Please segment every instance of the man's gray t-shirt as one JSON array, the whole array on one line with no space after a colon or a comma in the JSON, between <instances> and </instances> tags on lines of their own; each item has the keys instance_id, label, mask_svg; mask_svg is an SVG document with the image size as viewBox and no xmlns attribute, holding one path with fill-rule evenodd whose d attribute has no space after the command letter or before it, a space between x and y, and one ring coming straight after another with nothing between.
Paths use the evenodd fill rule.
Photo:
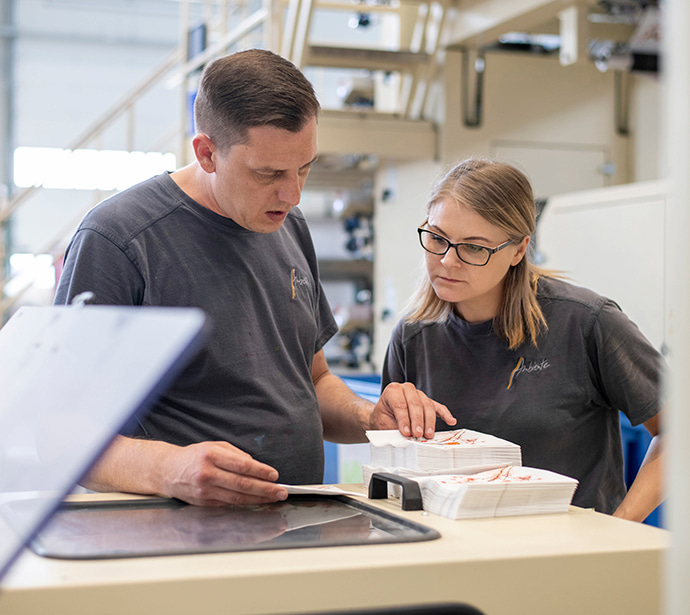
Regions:
<instances>
[{"instance_id":1,"label":"man's gray t-shirt","mask_svg":"<svg viewBox=\"0 0 690 615\"><path fill-rule=\"evenodd\" d=\"M389 346L384 367L382 387L391 382L411 382L432 398L446 405L458 420L458 426L492 434L521 445L523 465L547 469L578 479L579 485L572 503L610 513L615 510L625 494L619 410L626 414L634 426L656 416L661 404L661 377L663 359L615 303L588 290L551 278L540 278L537 296L549 329L539 339L537 348L528 341L513 351L494 334L491 321L472 326L454 314L447 324L398 322ZM439 422L437 429L449 429L445 423Z\"/></svg>"},{"instance_id":2,"label":"man's gray t-shirt","mask_svg":"<svg viewBox=\"0 0 690 615\"><path fill-rule=\"evenodd\" d=\"M93 291L96 304L201 307L206 313L211 326L203 349L151 411L139 419L126 435L170 442L182 446L201 441L227 441L280 471L279 482L295 484L321 483L323 476L322 423L311 375L313 356L338 330L319 280L317 261L308 228L301 212L294 208L278 231L268 234L250 232L229 219L213 213L187 196L166 173L115 195L92 210L81 223L67 251L54 303L64 304L83 291Z\"/></svg>"}]
</instances>

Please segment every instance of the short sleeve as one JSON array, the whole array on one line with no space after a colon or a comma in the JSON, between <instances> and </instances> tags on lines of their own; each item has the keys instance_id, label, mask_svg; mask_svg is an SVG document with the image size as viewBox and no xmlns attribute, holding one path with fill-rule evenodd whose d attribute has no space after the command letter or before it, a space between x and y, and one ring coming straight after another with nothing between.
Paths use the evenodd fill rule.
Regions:
<instances>
[{"instance_id":1,"label":"short sleeve","mask_svg":"<svg viewBox=\"0 0 690 615\"><path fill-rule=\"evenodd\" d=\"M385 356L382 372L382 382L381 386L382 390L392 382L398 382L402 383L409 380L405 368L403 339L404 335L404 320L400 320L397 324L392 332Z\"/></svg>"},{"instance_id":2,"label":"short sleeve","mask_svg":"<svg viewBox=\"0 0 690 615\"><path fill-rule=\"evenodd\" d=\"M103 235L91 229L81 229L75 235L70 244L66 253L63 268L57 288L54 303L58 305L69 304L76 295L88 291L94 294L92 302L96 304L117 305L142 305L143 301L145 286L142 276L123 250Z\"/></svg>"},{"instance_id":3,"label":"short sleeve","mask_svg":"<svg viewBox=\"0 0 690 615\"><path fill-rule=\"evenodd\" d=\"M615 303L607 301L602 307L594 321L589 341L589 354L596 376L597 386L603 396L610 405L626 414L633 425L643 423L657 414L663 405L662 378L666 368L665 361L661 355L644 336L636 325L625 315Z\"/></svg>"},{"instance_id":4,"label":"short sleeve","mask_svg":"<svg viewBox=\"0 0 690 615\"><path fill-rule=\"evenodd\" d=\"M332 309L326 297L322 284L319 281L318 286L319 290L318 305L318 312L317 316L318 330L316 342L315 353L321 350L326 343L338 332L338 326L333 315Z\"/></svg>"}]
</instances>

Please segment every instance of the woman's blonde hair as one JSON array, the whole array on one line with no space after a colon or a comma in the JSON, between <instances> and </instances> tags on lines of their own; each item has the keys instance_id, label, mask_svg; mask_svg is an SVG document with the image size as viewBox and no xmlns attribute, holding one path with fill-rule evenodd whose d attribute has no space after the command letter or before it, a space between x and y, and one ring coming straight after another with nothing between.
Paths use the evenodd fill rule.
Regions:
<instances>
[{"instance_id":1,"label":"woman's blonde hair","mask_svg":"<svg viewBox=\"0 0 690 615\"><path fill-rule=\"evenodd\" d=\"M427 214L434 205L448 197L468 207L489 222L503 230L515 244L534 233L536 226L536 212L532 188L526 176L511 165L486 159L472 158L455 165L434 187L426 207ZM518 264L510 268L504 280L503 301L493 324L496 333L507 341L512 350L528 339L536 346L539 333L546 329L547 325L536 297L537 281L541 276L553 274L530 263L526 255ZM435 292L426 272L421 278L417 289L409 302L407 321L445 322L453 311L453 304L440 299Z\"/></svg>"}]
</instances>

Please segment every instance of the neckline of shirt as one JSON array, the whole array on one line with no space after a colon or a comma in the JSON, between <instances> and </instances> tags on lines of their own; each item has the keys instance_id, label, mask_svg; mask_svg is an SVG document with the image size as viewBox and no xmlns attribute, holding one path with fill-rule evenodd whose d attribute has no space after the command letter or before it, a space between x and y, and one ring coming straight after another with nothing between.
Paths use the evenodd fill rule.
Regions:
<instances>
[{"instance_id":1,"label":"neckline of shirt","mask_svg":"<svg viewBox=\"0 0 690 615\"><path fill-rule=\"evenodd\" d=\"M186 207L196 214L214 224L219 225L231 230L243 233L252 234L257 234L252 231L243 227L232 219L228 217L220 215L199 203L182 190L172 178L168 171L160 176L162 181L166 188L173 192L175 197Z\"/></svg>"},{"instance_id":2,"label":"neckline of shirt","mask_svg":"<svg viewBox=\"0 0 690 615\"><path fill-rule=\"evenodd\" d=\"M463 333L474 335L487 335L493 331L493 319L479 323L470 323L461 318L458 314L452 312L449 317L449 324L457 330Z\"/></svg>"}]
</instances>

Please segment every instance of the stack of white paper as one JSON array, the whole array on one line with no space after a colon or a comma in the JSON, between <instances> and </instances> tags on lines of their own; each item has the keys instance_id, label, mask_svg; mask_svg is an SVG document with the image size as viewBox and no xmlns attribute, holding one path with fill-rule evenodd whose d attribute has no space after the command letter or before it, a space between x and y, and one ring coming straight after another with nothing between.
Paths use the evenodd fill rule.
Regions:
<instances>
[{"instance_id":1,"label":"stack of white paper","mask_svg":"<svg viewBox=\"0 0 690 615\"><path fill-rule=\"evenodd\" d=\"M521 465L521 450L518 445L490 435L466 429L437 432L432 439L420 439L404 436L397 430L366 431L370 442L370 466L378 468L401 468L426 474L450 473L457 474L464 474L511 465Z\"/></svg>"},{"instance_id":2,"label":"stack of white paper","mask_svg":"<svg viewBox=\"0 0 690 615\"><path fill-rule=\"evenodd\" d=\"M534 468L509 466L505 468L469 475L451 475L433 476L416 479L421 489L424 509L429 512L455 519L563 512L567 510L578 484L577 480L548 471Z\"/></svg>"},{"instance_id":3,"label":"stack of white paper","mask_svg":"<svg viewBox=\"0 0 690 615\"><path fill-rule=\"evenodd\" d=\"M368 488L371 480L371 476L375 473L385 473L394 474L405 478L416 479L422 477L452 474L461 470L447 469L443 469L435 471L420 471L397 467L376 466L369 464L363 464L362 468L363 482L364 486ZM401 493L401 488L397 484L388 482L388 492L389 496L400 497ZM468 473L486 470L484 466L476 470L472 469L466 469L462 471Z\"/></svg>"}]
</instances>

